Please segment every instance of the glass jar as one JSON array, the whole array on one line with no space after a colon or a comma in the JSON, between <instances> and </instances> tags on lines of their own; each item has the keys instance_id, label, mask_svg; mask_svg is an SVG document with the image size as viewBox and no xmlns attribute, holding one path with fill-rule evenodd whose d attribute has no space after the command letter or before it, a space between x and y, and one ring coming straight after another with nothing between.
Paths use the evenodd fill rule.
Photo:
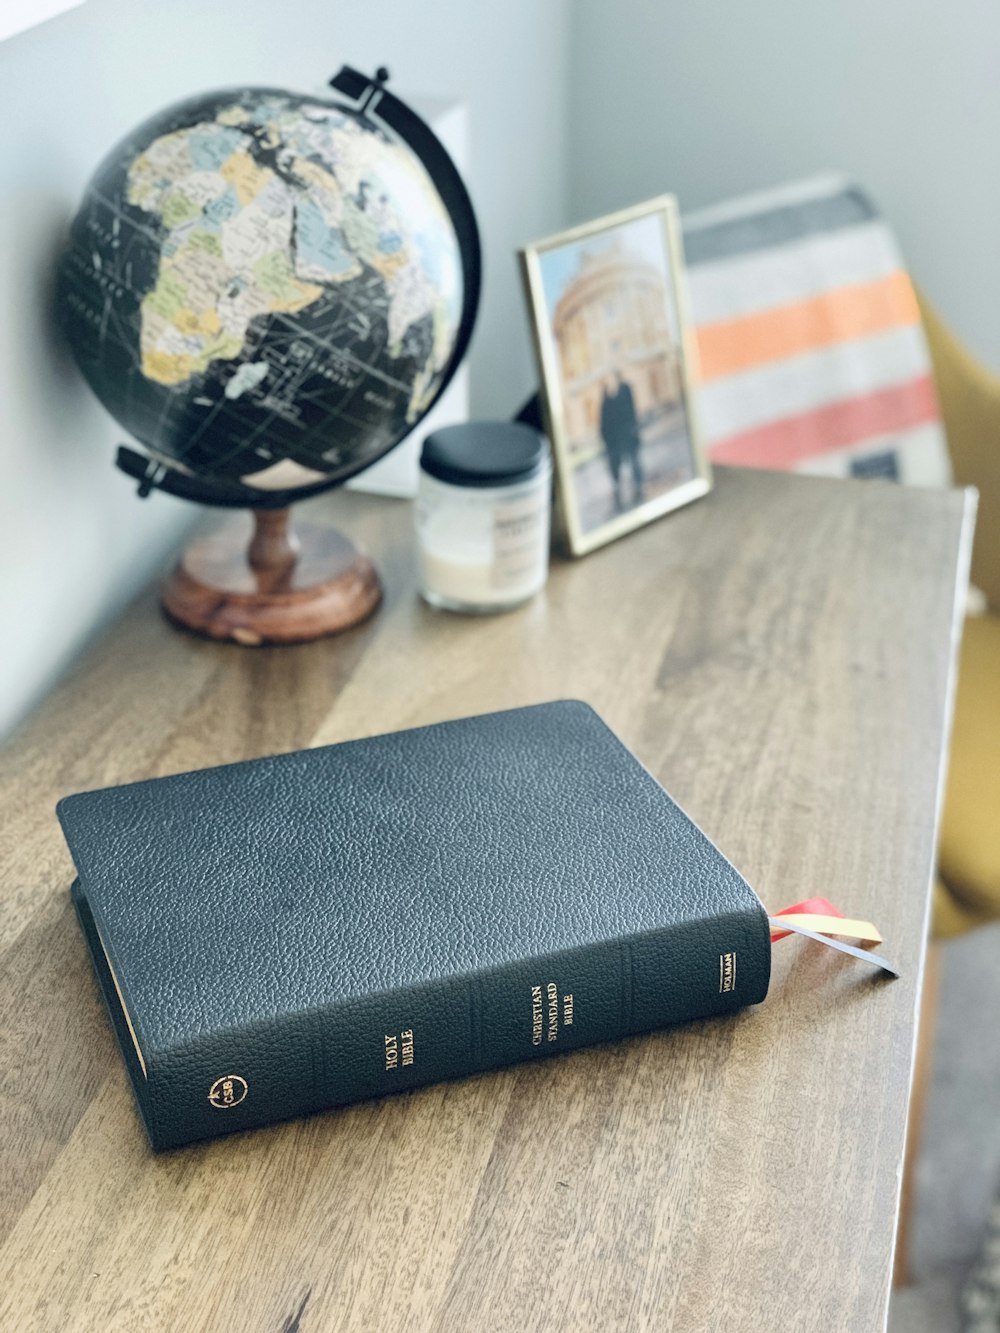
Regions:
<instances>
[{"instance_id":1,"label":"glass jar","mask_svg":"<svg viewBox=\"0 0 1000 1333\"><path fill-rule=\"evenodd\" d=\"M425 438L421 455L416 517L420 593L435 607L470 613L490 613L510 609L528 600L544 586L548 567L551 481L549 442L531 427L517 423L472 422L436 430Z\"/></svg>"}]
</instances>

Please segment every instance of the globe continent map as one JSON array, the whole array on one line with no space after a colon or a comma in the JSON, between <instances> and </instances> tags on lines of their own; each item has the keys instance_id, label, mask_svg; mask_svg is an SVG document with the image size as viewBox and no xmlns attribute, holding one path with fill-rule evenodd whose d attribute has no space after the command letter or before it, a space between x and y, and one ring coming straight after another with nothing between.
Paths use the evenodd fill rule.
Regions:
<instances>
[{"instance_id":1,"label":"globe continent map","mask_svg":"<svg viewBox=\"0 0 1000 1333\"><path fill-rule=\"evenodd\" d=\"M100 166L74 222L59 281L63 322L78 363L105 407L156 457L195 476L237 481L263 491L288 491L343 479L378 458L408 433L436 396L455 350L463 297L462 260L453 222L425 167L408 146L350 108L271 90L241 90L191 99L144 124Z\"/></svg>"}]
</instances>

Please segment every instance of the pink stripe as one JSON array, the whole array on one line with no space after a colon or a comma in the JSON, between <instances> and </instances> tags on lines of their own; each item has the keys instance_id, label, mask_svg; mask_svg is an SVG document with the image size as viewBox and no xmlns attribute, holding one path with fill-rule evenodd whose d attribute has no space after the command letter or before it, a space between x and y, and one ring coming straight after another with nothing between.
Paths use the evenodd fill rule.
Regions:
<instances>
[{"instance_id":1,"label":"pink stripe","mask_svg":"<svg viewBox=\"0 0 1000 1333\"><path fill-rule=\"evenodd\" d=\"M813 456L849 447L869 438L908 430L940 419L933 378L928 374L894 386L782 419L724 439L711 446L709 452L713 462L777 469L788 469Z\"/></svg>"}]
</instances>

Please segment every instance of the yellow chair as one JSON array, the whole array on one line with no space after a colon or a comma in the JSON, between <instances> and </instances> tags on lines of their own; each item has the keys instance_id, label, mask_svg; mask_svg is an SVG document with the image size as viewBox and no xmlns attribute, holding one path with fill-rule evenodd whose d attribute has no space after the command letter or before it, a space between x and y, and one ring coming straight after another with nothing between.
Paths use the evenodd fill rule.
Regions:
<instances>
[{"instance_id":1,"label":"yellow chair","mask_svg":"<svg viewBox=\"0 0 1000 1333\"><path fill-rule=\"evenodd\" d=\"M939 876L935 889L932 944L928 956L904 1172L895 1271L897 1286L908 1282L908 1245L913 1203L913 1181L930 1068L940 960L937 942L1000 917L1000 378L988 372L968 352L918 293L956 485L975 485L980 497L972 559L971 582L987 599L984 613L966 617L960 656L949 767L938 847Z\"/></svg>"},{"instance_id":2,"label":"yellow chair","mask_svg":"<svg viewBox=\"0 0 1000 1333\"><path fill-rule=\"evenodd\" d=\"M976 362L921 296L920 302L956 484L976 486L980 497L972 560L971 582L986 596L987 610L966 620L960 658L950 761L939 843L939 879L935 896L934 937L944 939L1000 916L1000 379Z\"/></svg>"}]
</instances>

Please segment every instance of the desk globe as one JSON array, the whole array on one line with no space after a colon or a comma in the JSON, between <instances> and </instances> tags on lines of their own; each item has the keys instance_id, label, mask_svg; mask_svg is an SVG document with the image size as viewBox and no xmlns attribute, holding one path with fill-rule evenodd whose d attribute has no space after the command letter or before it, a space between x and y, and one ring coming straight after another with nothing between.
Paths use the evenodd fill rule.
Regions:
<instances>
[{"instance_id":1,"label":"desk globe","mask_svg":"<svg viewBox=\"0 0 1000 1333\"><path fill-rule=\"evenodd\" d=\"M63 328L80 369L99 400L144 449L120 448L117 461L146 494L155 488L205 504L254 510L254 537L245 550L229 526L189 545L163 592L167 614L193 630L246 643L291 642L341 630L372 613L382 594L375 568L340 534L321 528L289 530L289 504L341 483L385 454L415 427L441 394L464 355L475 319L480 283L480 244L471 203L453 162L429 128L385 88L386 70L370 79L345 66L330 84L353 102L329 101L266 88L231 89L193 97L148 119L109 154L87 186L59 269L59 304Z\"/></svg>"}]
</instances>

